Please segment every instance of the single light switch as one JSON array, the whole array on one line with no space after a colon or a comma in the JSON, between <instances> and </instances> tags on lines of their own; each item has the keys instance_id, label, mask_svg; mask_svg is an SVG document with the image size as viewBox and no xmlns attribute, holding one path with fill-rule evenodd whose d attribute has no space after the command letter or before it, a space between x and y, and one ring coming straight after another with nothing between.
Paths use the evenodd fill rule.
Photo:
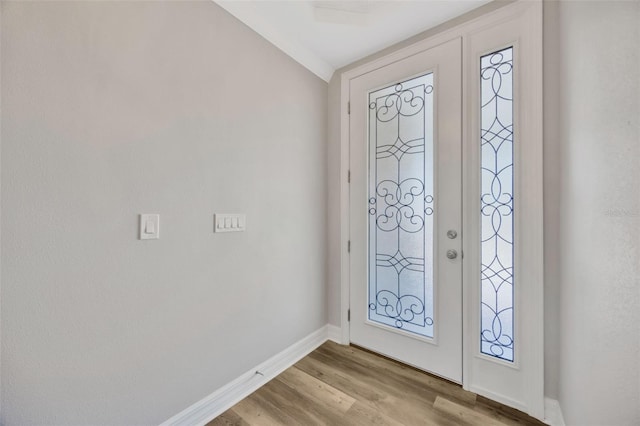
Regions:
<instances>
[{"instance_id":1,"label":"single light switch","mask_svg":"<svg viewBox=\"0 0 640 426\"><path fill-rule=\"evenodd\" d=\"M140 214L139 238L142 240L149 239L159 239L159 214Z\"/></svg>"},{"instance_id":2,"label":"single light switch","mask_svg":"<svg viewBox=\"0 0 640 426\"><path fill-rule=\"evenodd\" d=\"M156 230L155 222L153 220L147 219L147 220L145 223L145 234L155 234Z\"/></svg>"}]
</instances>

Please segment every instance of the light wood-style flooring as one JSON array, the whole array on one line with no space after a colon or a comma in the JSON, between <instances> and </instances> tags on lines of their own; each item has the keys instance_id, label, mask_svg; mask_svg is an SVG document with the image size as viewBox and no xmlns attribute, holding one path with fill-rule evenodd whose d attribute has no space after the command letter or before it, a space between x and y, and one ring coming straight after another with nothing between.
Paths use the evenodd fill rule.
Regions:
<instances>
[{"instance_id":1,"label":"light wood-style flooring","mask_svg":"<svg viewBox=\"0 0 640 426\"><path fill-rule=\"evenodd\" d=\"M378 425L401 426L436 425L448 426L467 425L497 426L504 425L545 425L523 413L463 390L460 386L354 346L344 346L331 342L326 342L306 357L208 424L208 426L236 425L241 426L300 425Z\"/></svg>"}]
</instances>

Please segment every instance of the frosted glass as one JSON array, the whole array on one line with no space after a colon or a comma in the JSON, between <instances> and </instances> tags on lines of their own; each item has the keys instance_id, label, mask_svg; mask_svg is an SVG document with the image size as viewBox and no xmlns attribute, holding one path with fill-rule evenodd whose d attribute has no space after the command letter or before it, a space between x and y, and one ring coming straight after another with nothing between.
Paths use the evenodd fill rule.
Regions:
<instances>
[{"instance_id":1,"label":"frosted glass","mask_svg":"<svg viewBox=\"0 0 640 426\"><path fill-rule=\"evenodd\" d=\"M427 337L433 337L434 318L433 311L433 227L434 211L433 178L433 73L397 83L369 93L368 139L369 167L368 183L369 241L368 266L368 317L371 321Z\"/></svg>"},{"instance_id":2,"label":"frosted glass","mask_svg":"<svg viewBox=\"0 0 640 426\"><path fill-rule=\"evenodd\" d=\"M513 47L482 56L480 77L481 85L481 283L481 322L480 345L482 353L508 361L514 361L514 321L513 204Z\"/></svg>"}]
</instances>

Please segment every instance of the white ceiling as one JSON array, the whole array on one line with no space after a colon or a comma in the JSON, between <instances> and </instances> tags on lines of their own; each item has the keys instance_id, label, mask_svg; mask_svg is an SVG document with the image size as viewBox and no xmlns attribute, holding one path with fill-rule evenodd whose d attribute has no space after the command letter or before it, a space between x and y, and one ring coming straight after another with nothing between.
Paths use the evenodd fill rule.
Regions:
<instances>
[{"instance_id":1,"label":"white ceiling","mask_svg":"<svg viewBox=\"0 0 640 426\"><path fill-rule=\"evenodd\" d=\"M335 70L480 6L490 0L418 0L410 1L372 0L344 1L277 0L213 0L219 5L327 82Z\"/></svg>"}]
</instances>

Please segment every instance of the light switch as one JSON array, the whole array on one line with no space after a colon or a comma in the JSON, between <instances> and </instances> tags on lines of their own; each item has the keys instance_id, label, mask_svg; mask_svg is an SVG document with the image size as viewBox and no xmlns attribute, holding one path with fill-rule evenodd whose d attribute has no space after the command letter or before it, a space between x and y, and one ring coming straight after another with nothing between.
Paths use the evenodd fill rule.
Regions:
<instances>
[{"instance_id":1,"label":"light switch","mask_svg":"<svg viewBox=\"0 0 640 426\"><path fill-rule=\"evenodd\" d=\"M241 232L245 231L246 227L246 214L223 214L215 213L214 216L214 232Z\"/></svg>"},{"instance_id":2,"label":"light switch","mask_svg":"<svg viewBox=\"0 0 640 426\"><path fill-rule=\"evenodd\" d=\"M139 238L142 240L149 239L159 239L159 214L140 214Z\"/></svg>"}]
</instances>

